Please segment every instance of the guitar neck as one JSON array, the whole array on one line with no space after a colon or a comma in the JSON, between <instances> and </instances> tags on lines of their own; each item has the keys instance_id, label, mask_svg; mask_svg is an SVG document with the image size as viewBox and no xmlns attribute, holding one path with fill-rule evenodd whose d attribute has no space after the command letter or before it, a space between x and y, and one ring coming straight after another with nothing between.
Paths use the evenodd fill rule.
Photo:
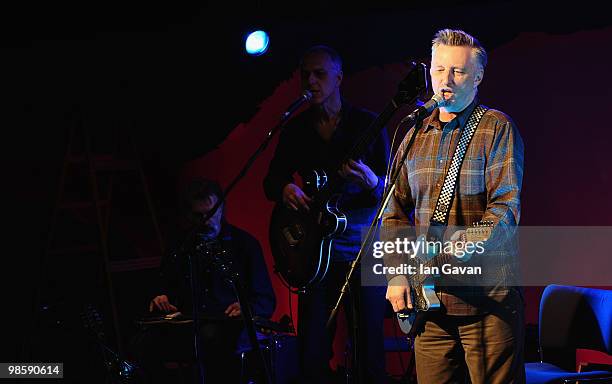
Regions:
<instances>
[{"instance_id":1,"label":"guitar neck","mask_svg":"<svg viewBox=\"0 0 612 384\"><path fill-rule=\"evenodd\" d=\"M388 122L401 105L411 104L416 102L417 98L425 93L427 88L426 69L426 65L422 63L417 64L413 62L408 63L409 70L405 78L399 83L397 92L384 109L371 124L363 135L362 134L355 144L338 163L334 164L331 170L334 174L350 159L356 160L363 156L367 151L369 146L372 144ZM327 186L314 195L314 199L320 201L325 201L332 195L337 183L338 178L333 178Z\"/></svg>"},{"instance_id":2,"label":"guitar neck","mask_svg":"<svg viewBox=\"0 0 612 384\"><path fill-rule=\"evenodd\" d=\"M356 160L360 158L367 153L369 147L381 133L387 123L398 108L394 102L389 102L385 108L370 125L367 129L364 134L362 134L353 146L340 161L334 164L332 168L332 175L326 187L315 194L315 200L322 201L320 202L327 201L335 191L337 186L340 182L340 178L336 177L335 176L342 166L351 159Z\"/></svg>"},{"instance_id":3,"label":"guitar neck","mask_svg":"<svg viewBox=\"0 0 612 384\"><path fill-rule=\"evenodd\" d=\"M386 124L391 118L397 109L394 103L388 103L385 108L370 125L364 134L360 138L346 155L336 166L336 170L340 169L341 166L350 159L354 160L360 158L367 152L369 147L376 139L380 135Z\"/></svg>"}]
</instances>

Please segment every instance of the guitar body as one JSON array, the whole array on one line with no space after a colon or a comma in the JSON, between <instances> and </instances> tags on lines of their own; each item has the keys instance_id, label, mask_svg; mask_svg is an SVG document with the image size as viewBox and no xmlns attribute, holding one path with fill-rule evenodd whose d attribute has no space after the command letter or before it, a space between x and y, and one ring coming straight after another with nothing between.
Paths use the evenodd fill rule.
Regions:
<instances>
[{"instance_id":1,"label":"guitar body","mask_svg":"<svg viewBox=\"0 0 612 384\"><path fill-rule=\"evenodd\" d=\"M272 213L269 236L276 270L288 285L301 291L305 290L309 287L322 281L328 272L331 259L331 252L334 238L343 233L347 225L346 217L338 207L339 195L334 195L327 200L319 202L314 200L309 212L291 210L281 204L277 204ZM326 176L324 172L314 171L314 181L307 181L306 185L313 185L318 189L325 187Z\"/></svg>"},{"instance_id":2,"label":"guitar body","mask_svg":"<svg viewBox=\"0 0 612 384\"><path fill-rule=\"evenodd\" d=\"M433 279L429 278L424 284L416 284L410 287L410 291L413 307L411 310L404 310L397 313L398 322L402 331L410 337L414 337L417 329L419 329L419 325L424 322L425 314L429 311L439 310L441 304L435 292L435 288L433 283Z\"/></svg>"},{"instance_id":3,"label":"guitar body","mask_svg":"<svg viewBox=\"0 0 612 384\"><path fill-rule=\"evenodd\" d=\"M439 310L442 305L435 292L435 281L436 275L410 282L410 292L413 308L400 311L396 314L401 330L410 337L416 336L416 332L424 321L427 312ZM465 241L486 241L491 233L493 223L489 221L474 223L466 232ZM419 263L426 264L436 264L438 256L445 256L432 252L426 252L418 254L415 258ZM426 241L425 235L420 235L417 242L422 242ZM462 261L467 261L470 257L464 257Z\"/></svg>"},{"instance_id":4,"label":"guitar body","mask_svg":"<svg viewBox=\"0 0 612 384\"><path fill-rule=\"evenodd\" d=\"M397 313L398 322L402 331L410 337L414 337L416 331L424 320L426 312L431 311L439 310L441 304L435 291L434 277L427 277L423 282L414 282L410 284L410 292L413 308L404 310ZM424 262L431 261L435 256L435 254L427 253L419 254L419 261ZM417 241L425 241L425 237L421 235Z\"/></svg>"}]
</instances>

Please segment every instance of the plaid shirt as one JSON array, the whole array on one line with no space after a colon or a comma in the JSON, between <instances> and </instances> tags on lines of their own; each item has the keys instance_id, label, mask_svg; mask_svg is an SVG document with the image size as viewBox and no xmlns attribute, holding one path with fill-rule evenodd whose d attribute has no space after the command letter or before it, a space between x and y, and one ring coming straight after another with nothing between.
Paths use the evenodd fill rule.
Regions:
<instances>
[{"instance_id":1,"label":"plaid shirt","mask_svg":"<svg viewBox=\"0 0 612 384\"><path fill-rule=\"evenodd\" d=\"M518 225L520 214L520 194L523 171L523 142L516 127L509 117L500 111L489 109L483 117L468 147L458 178L455 197L449 215L448 226L466 226L478 221L489 220L496 224L510 227ZM397 152L394 168L402 166L394 193L387 206L383 218L383 230L412 227L427 228L455 148L461 133L471 113L478 103L476 98L467 108L446 124L439 122L439 109L434 110L431 116L424 120L422 127L418 132L404 164L398 164L415 127L410 129ZM486 292L483 287L438 287L438 294L447 313L457 315L473 315L485 312L480 304L487 295L492 296L492 292L505 292L497 290ZM407 262L406 255L385 255L385 265L396 266Z\"/></svg>"}]
</instances>

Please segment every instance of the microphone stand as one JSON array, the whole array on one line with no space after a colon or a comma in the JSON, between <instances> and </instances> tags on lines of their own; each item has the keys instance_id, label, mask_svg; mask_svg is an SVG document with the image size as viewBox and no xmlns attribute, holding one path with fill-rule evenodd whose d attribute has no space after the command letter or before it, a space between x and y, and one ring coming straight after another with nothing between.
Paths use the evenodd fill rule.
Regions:
<instances>
[{"instance_id":1,"label":"microphone stand","mask_svg":"<svg viewBox=\"0 0 612 384\"><path fill-rule=\"evenodd\" d=\"M201 261L206 261L205 265L211 265L215 272L223 276L224 280L231 285L236 295L239 304L246 330L252 349L260 357L265 377L266 383L272 384L270 370L266 362L263 352L258 343L254 318L248 299L248 295L241 282L240 275L232 270L231 263L220 258L219 254L225 255L228 252L222 248L214 249L207 244L214 244L214 242L201 242L194 247L195 252L188 252L192 295L193 310L194 344L198 367L200 381L204 383L204 372L205 370L203 362L198 358L201 352L199 333L199 327L200 321L199 317L200 299L199 293L201 292L199 274L201 270Z\"/></svg>"},{"instance_id":2,"label":"microphone stand","mask_svg":"<svg viewBox=\"0 0 612 384\"><path fill-rule=\"evenodd\" d=\"M369 249L376 224L381 218L389 199L395 188L395 184L399 175L401 170L401 166L393 169L392 175L389 180L389 184L385 189L381 202L378 207L375 215L368 229L367 233L358 253L349 270L346 276L345 282L342 287L339 296L333 309L332 310L327 322L327 328L329 328L334 320L340 305L349 289L349 285L355 270L359 265L365 249ZM422 116L414 115L415 119L410 118L402 121L411 121L415 127L412 135L398 163L396 164L404 164L410 149L414 142L419 129L421 128L423 119L427 116ZM356 313L353 313L354 321L354 328L354 337L356 337L358 320ZM353 348L357 349L356 340L353 340ZM357 352L353 353L357 356ZM359 370L361 367L357 367Z\"/></svg>"},{"instance_id":3,"label":"microphone stand","mask_svg":"<svg viewBox=\"0 0 612 384\"><path fill-rule=\"evenodd\" d=\"M256 327L252 310L248 300L248 295L245 289L240 276L232 267L232 263L228 260L227 251L219 242L216 247L213 242L203 244L198 247L198 254L204 255L207 259L208 264L212 266L216 273L223 277L224 280L231 285L237 297L245 327L253 351L255 351L261 360L266 382L270 384L272 383L269 367L266 363L265 357L257 339Z\"/></svg>"},{"instance_id":4,"label":"microphone stand","mask_svg":"<svg viewBox=\"0 0 612 384\"><path fill-rule=\"evenodd\" d=\"M205 370L203 362L201 358L200 333L200 321L199 317L200 303L200 283L199 274L201 271L197 254L195 258L191 249L187 254L188 255L188 259L190 278L190 284L192 297L193 325L193 337L195 357L198 370L199 382L204 383L205 381L204 376Z\"/></svg>"},{"instance_id":5,"label":"microphone stand","mask_svg":"<svg viewBox=\"0 0 612 384\"><path fill-rule=\"evenodd\" d=\"M286 124L295 111L304 103L308 101L312 98L312 94L308 91L304 91L300 98L288 107L281 117L279 123L268 132L265 139L250 157L240 171L230 183L216 203L204 217L202 222L205 222L212 217L226 200L227 197L241 179L243 178L259 156L267 147L273 138ZM196 272L200 270L194 267L194 262L193 257L189 253L189 264L192 295L194 336L195 358L198 363L199 379L199 383L204 383L204 370L200 353L201 352L199 330L200 324L198 312L199 312L199 278ZM196 237L197 228L193 228L185 238L180 248L184 249L187 241ZM251 342L253 350L258 350L259 345L256 340L251 339ZM264 361L264 367L267 368ZM198 263L195 261L196 267Z\"/></svg>"},{"instance_id":6,"label":"microphone stand","mask_svg":"<svg viewBox=\"0 0 612 384\"><path fill-rule=\"evenodd\" d=\"M258 356L262 364L263 372L267 384L272 384L270 369L266 361L263 351L258 342L255 324L252 311L248 301L248 297L240 281L240 277L234 274L226 279L233 287L239 302L246 330L253 350Z\"/></svg>"}]
</instances>

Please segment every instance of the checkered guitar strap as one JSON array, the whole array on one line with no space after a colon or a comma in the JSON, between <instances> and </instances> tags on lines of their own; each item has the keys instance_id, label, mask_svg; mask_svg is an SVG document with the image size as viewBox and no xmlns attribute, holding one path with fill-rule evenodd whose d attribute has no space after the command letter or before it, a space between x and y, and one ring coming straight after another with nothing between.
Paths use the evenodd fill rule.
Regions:
<instances>
[{"instance_id":1,"label":"checkered guitar strap","mask_svg":"<svg viewBox=\"0 0 612 384\"><path fill-rule=\"evenodd\" d=\"M445 176L444 182L436 203L435 209L430 221L430 228L428 235L428 239L441 239L441 233L436 233L447 225L448 221L448 216L455 196L457 179L468 147L478 125L488 108L482 105L478 105L472 112L461 135L451 161L451 164Z\"/></svg>"}]
</instances>

